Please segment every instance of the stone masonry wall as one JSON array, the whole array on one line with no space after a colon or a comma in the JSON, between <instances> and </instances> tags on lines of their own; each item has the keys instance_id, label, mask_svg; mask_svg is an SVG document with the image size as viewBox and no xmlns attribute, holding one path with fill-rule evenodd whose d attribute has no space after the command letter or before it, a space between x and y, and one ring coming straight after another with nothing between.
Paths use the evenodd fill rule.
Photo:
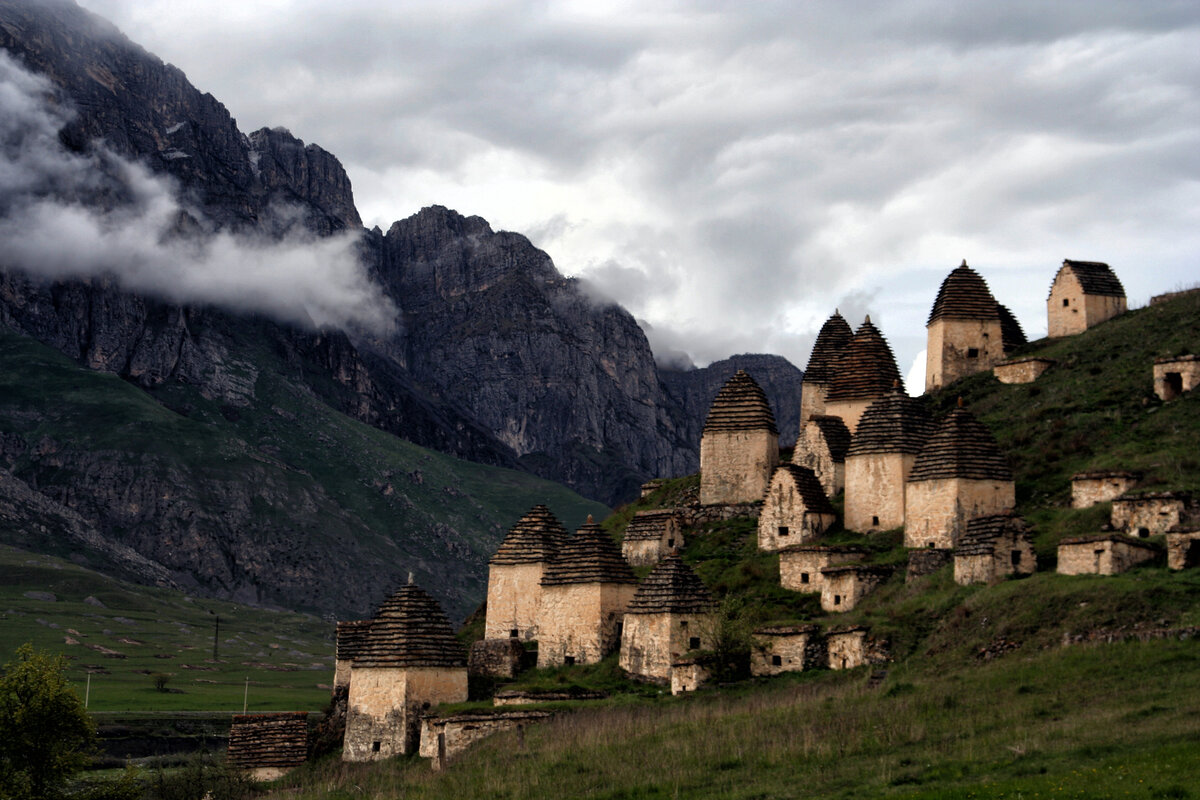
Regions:
<instances>
[{"instance_id":1,"label":"stone masonry wall","mask_svg":"<svg viewBox=\"0 0 1200 800\"><path fill-rule=\"evenodd\" d=\"M748 503L760 501L765 494L771 475L779 461L778 436L766 430L744 431L716 431L702 436L700 458L701 480L700 501L702 505Z\"/></svg>"},{"instance_id":2,"label":"stone masonry wall","mask_svg":"<svg viewBox=\"0 0 1200 800\"><path fill-rule=\"evenodd\" d=\"M1177 359L1156 361L1153 367L1153 374L1154 390L1157 396L1165 402L1173 399L1181 393L1190 392L1200 385L1200 357L1190 356ZM1176 387L1168 381L1168 374L1177 374L1179 383Z\"/></svg>"},{"instance_id":3,"label":"stone masonry wall","mask_svg":"<svg viewBox=\"0 0 1200 800\"><path fill-rule=\"evenodd\" d=\"M478 741L494 734L545 721L553 716L552 712L541 710L521 710L471 712L445 717L427 716L422 720L419 753L421 757L434 759L433 769L441 769L446 765L438 762L439 756L450 758L461 753ZM439 754L438 736L442 736L443 751Z\"/></svg>"},{"instance_id":4,"label":"stone masonry wall","mask_svg":"<svg viewBox=\"0 0 1200 800\"><path fill-rule=\"evenodd\" d=\"M916 455L896 453L857 455L846 458L845 468L845 529L858 532L868 532L889 530L903 526L905 522L906 481L916 459Z\"/></svg>"},{"instance_id":5,"label":"stone masonry wall","mask_svg":"<svg viewBox=\"0 0 1200 800\"><path fill-rule=\"evenodd\" d=\"M812 416L826 414L826 396L828 389L827 385L808 382L803 382L801 393L801 407L799 423L799 428L802 432L806 423Z\"/></svg>"},{"instance_id":6,"label":"stone masonry wall","mask_svg":"<svg viewBox=\"0 0 1200 800\"><path fill-rule=\"evenodd\" d=\"M1011 481L1003 481L950 478L908 483L906 489L905 546L911 548L925 547L950 548L956 546L959 536L965 531L967 522L972 518L1000 512L1015 507L1015 484Z\"/></svg>"},{"instance_id":7,"label":"stone masonry wall","mask_svg":"<svg viewBox=\"0 0 1200 800\"><path fill-rule=\"evenodd\" d=\"M821 593L823 585L821 570L828 566L861 561L865 558L865 552L836 551L822 548L820 549L807 549L785 550L780 552L780 580L782 588L805 593Z\"/></svg>"},{"instance_id":8,"label":"stone masonry wall","mask_svg":"<svg viewBox=\"0 0 1200 800\"><path fill-rule=\"evenodd\" d=\"M420 716L428 708L440 703L464 702L467 698L467 670L463 668L417 667L404 669L386 668L354 668L351 682L343 754L343 761L371 761L414 752L418 745Z\"/></svg>"},{"instance_id":9,"label":"stone masonry wall","mask_svg":"<svg viewBox=\"0 0 1200 800\"><path fill-rule=\"evenodd\" d=\"M1059 544L1057 573L1067 575L1093 574L1106 575L1115 575L1126 571L1140 563L1153 559L1156 554L1155 549L1143 546L1133 541L1126 542L1114 537L1093 540L1075 541L1065 540Z\"/></svg>"},{"instance_id":10,"label":"stone masonry wall","mask_svg":"<svg viewBox=\"0 0 1200 800\"><path fill-rule=\"evenodd\" d=\"M791 480L781 480L776 482L770 494L764 501L758 521L758 547L760 551L771 552L790 545L808 543L818 538L820 534L834 524L836 517L832 514L823 514L809 511L802 497Z\"/></svg>"},{"instance_id":11,"label":"stone masonry wall","mask_svg":"<svg viewBox=\"0 0 1200 800\"><path fill-rule=\"evenodd\" d=\"M1177 570L1200 567L1200 530L1171 532L1166 535L1167 557L1168 569Z\"/></svg>"},{"instance_id":12,"label":"stone masonry wall","mask_svg":"<svg viewBox=\"0 0 1200 800\"><path fill-rule=\"evenodd\" d=\"M713 621L712 615L676 614L625 614L619 661L619 666L633 677L664 684L669 684L672 663L679 660L690 650L711 648Z\"/></svg>"},{"instance_id":13,"label":"stone masonry wall","mask_svg":"<svg viewBox=\"0 0 1200 800\"><path fill-rule=\"evenodd\" d=\"M492 639L510 638L513 629L518 632L517 638L529 640L538 639L538 619L542 590L540 583L543 573L543 563L504 564L490 565L489 571L485 627L485 638Z\"/></svg>"},{"instance_id":14,"label":"stone masonry wall","mask_svg":"<svg viewBox=\"0 0 1200 800\"><path fill-rule=\"evenodd\" d=\"M620 645L619 629L625 610L637 589L634 584L610 584L588 583L545 586L543 591L537 667L541 668L562 665L571 657L575 664L589 664L597 662Z\"/></svg>"},{"instance_id":15,"label":"stone masonry wall","mask_svg":"<svg viewBox=\"0 0 1200 800\"><path fill-rule=\"evenodd\" d=\"M495 639L484 639L473 642L469 651L468 668L469 675L511 679L515 677L524 665L526 657L526 652L521 640L512 638L497 638Z\"/></svg>"},{"instance_id":16,"label":"stone masonry wall","mask_svg":"<svg viewBox=\"0 0 1200 800\"><path fill-rule=\"evenodd\" d=\"M1126 298L1106 295L1084 295L1082 287L1070 269L1064 269L1059 272L1047 301L1048 321L1048 336L1053 338L1075 335L1099 323L1123 313L1127 306Z\"/></svg>"},{"instance_id":17,"label":"stone masonry wall","mask_svg":"<svg viewBox=\"0 0 1200 800\"><path fill-rule=\"evenodd\" d=\"M1032 574L1036 569L1036 556L1032 544L1027 540L1015 537L1003 537L995 542L993 553L954 557L954 579L957 584L990 583L1006 576L1015 574L1022 575ZM1014 552L1019 554L1014 565Z\"/></svg>"},{"instance_id":18,"label":"stone masonry wall","mask_svg":"<svg viewBox=\"0 0 1200 800\"><path fill-rule=\"evenodd\" d=\"M821 606L823 610L833 613L842 613L852 610L862 598L869 594L885 580L885 576L872 570L857 569L838 570L832 574L828 568L823 573L824 579L821 591Z\"/></svg>"},{"instance_id":19,"label":"stone masonry wall","mask_svg":"<svg viewBox=\"0 0 1200 800\"><path fill-rule=\"evenodd\" d=\"M861 629L855 629L850 631L838 632L829 632L826 636L826 643L828 666L832 669L852 669L868 663L866 631Z\"/></svg>"},{"instance_id":20,"label":"stone masonry wall","mask_svg":"<svg viewBox=\"0 0 1200 800\"><path fill-rule=\"evenodd\" d=\"M824 641L818 632L778 633L767 633L756 631L755 638L757 643L751 652L751 674L755 676L768 676L791 672L824 667L826 663L826 653Z\"/></svg>"},{"instance_id":21,"label":"stone masonry wall","mask_svg":"<svg viewBox=\"0 0 1200 800\"><path fill-rule=\"evenodd\" d=\"M1095 474L1075 476L1072 480L1072 508L1087 508L1096 504L1112 500L1133 488L1140 480L1139 476L1129 473L1113 473L1105 475Z\"/></svg>"},{"instance_id":22,"label":"stone masonry wall","mask_svg":"<svg viewBox=\"0 0 1200 800\"><path fill-rule=\"evenodd\" d=\"M989 320L937 319L927 328L927 347L926 392L939 389L963 377L990 369L1004 358L1000 320Z\"/></svg>"},{"instance_id":23,"label":"stone masonry wall","mask_svg":"<svg viewBox=\"0 0 1200 800\"><path fill-rule=\"evenodd\" d=\"M840 400L826 403L826 415L840 417L847 428L852 434L856 431L859 421L866 410L877 398L869 398L858 400Z\"/></svg>"},{"instance_id":24,"label":"stone masonry wall","mask_svg":"<svg viewBox=\"0 0 1200 800\"><path fill-rule=\"evenodd\" d=\"M1027 358L1000 363L993 367L993 374L1002 384L1025 384L1034 382L1055 363L1049 359Z\"/></svg>"},{"instance_id":25,"label":"stone masonry wall","mask_svg":"<svg viewBox=\"0 0 1200 800\"><path fill-rule=\"evenodd\" d=\"M1200 521L1200 514L1185 497L1162 495L1145 496L1115 499L1112 506L1111 523L1114 528L1130 535L1142 538L1162 534L1179 527L1187 527L1194 521Z\"/></svg>"}]
</instances>

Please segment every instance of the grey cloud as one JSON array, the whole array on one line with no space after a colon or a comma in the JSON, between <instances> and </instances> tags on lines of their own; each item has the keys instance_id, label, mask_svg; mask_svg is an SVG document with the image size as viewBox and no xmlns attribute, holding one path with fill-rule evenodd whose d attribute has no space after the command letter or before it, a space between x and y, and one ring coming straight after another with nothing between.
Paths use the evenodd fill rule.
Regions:
<instances>
[{"instance_id":1,"label":"grey cloud","mask_svg":"<svg viewBox=\"0 0 1200 800\"><path fill-rule=\"evenodd\" d=\"M49 279L111 275L128 288L180 302L212 303L241 310L260 312L291 323L381 332L393 324L397 312L371 282L356 255L357 234L325 239L298 235L279 240L220 231L201 236L181 236L179 223L187 215L204 223L198 212L185 206L169 181L98 147L93 155L78 155L64 151L55 135L65 119L60 106L47 106L50 89L44 81L27 73L5 53L0 53L0 241L5 242L2 265ZM114 198L105 211L83 200L97 196Z\"/></svg>"}]
</instances>

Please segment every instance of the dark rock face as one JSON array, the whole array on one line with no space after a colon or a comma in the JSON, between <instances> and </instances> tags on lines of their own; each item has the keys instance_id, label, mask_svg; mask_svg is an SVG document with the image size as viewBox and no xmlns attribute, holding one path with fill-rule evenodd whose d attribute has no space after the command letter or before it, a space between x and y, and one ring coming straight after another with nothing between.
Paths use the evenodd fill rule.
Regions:
<instances>
[{"instance_id":1,"label":"dark rock face","mask_svg":"<svg viewBox=\"0 0 1200 800\"><path fill-rule=\"evenodd\" d=\"M683 421L685 440L698 443L703 425L713 401L721 387L739 370L747 372L764 391L770 403L779 432L781 445L789 446L795 442L798 436L801 385L804 373L780 355L743 354L712 363L705 368L685 370L660 369L660 377L671 401L683 410L679 418Z\"/></svg>"}]
</instances>

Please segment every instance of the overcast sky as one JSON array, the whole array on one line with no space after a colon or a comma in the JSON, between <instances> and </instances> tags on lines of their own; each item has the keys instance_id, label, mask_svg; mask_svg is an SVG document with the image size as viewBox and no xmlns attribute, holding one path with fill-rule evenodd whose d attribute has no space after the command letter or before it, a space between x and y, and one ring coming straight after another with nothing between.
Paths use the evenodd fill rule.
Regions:
<instances>
[{"instance_id":1,"label":"overcast sky","mask_svg":"<svg viewBox=\"0 0 1200 800\"><path fill-rule=\"evenodd\" d=\"M657 354L683 349L699 364L740 352L779 352L803 368L817 328L837 306L855 327L867 312L888 338L906 375L924 347L924 323L942 278L966 258L1034 338L1045 334L1045 297L1062 258L1108 261L1136 307L1161 292L1200 281L1200 2L780 2L634 3L441 0L437 2L274 0L233 5L213 0L81 0L226 104L244 131L277 125L338 155L349 173L364 222L384 228L430 204L442 204L530 237L567 274L586 278L650 325Z\"/></svg>"}]
</instances>

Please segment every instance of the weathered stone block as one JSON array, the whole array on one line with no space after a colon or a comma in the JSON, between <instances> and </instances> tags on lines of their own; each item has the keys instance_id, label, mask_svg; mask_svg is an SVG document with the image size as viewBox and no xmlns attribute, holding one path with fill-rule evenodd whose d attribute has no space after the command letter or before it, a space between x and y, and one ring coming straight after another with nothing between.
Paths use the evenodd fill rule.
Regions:
<instances>
[{"instance_id":1,"label":"weathered stone block","mask_svg":"<svg viewBox=\"0 0 1200 800\"><path fill-rule=\"evenodd\" d=\"M1113 575L1124 572L1141 563L1154 559L1159 551L1156 546L1119 534L1108 534L1097 536L1079 537L1061 540L1058 547L1058 573L1068 575L1090 574Z\"/></svg>"},{"instance_id":2,"label":"weathered stone block","mask_svg":"<svg viewBox=\"0 0 1200 800\"><path fill-rule=\"evenodd\" d=\"M1131 490L1143 477L1141 473L1126 471L1089 471L1075 474L1072 478L1072 508L1087 508L1099 503L1112 500Z\"/></svg>"},{"instance_id":3,"label":"weathered stone block","mask_svg":"<svg viewBox=\"0 0 1200 800\"><path fill-rule=\"evenodd\" d=\"M1035 357L1028 357L1000 362L993 367L993 374L1002 384L1023 384L1032 383L1055 364L1055 360Z\"/></svg>"}]
</instances>

